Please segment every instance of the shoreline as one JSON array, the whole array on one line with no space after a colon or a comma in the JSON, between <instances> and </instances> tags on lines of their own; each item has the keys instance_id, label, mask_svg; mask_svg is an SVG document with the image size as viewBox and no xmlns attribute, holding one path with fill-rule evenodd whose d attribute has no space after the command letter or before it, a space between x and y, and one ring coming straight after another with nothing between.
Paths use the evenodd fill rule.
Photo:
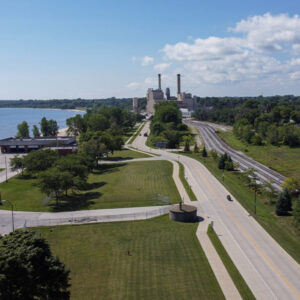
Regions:
<instances>
[{"instance_id":1,"label":"shoreline","mask_svg":"<svg viewBox=\"0 0 300 300\"><path fill-rule=\"evenodd\" d=\"M30 107L0 107L0 109L38 109L53 110L70 111L75 111L79 112L86 113L86 110L74 109L69 109L53 108L46 108Z\"/></svg>"}]
</instances>

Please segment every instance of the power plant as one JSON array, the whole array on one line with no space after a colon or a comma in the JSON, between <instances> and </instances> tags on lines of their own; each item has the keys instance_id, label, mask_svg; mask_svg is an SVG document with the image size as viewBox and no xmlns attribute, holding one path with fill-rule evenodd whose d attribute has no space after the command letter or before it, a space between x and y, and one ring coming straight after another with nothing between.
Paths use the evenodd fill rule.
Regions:
<instances>
[{"instance_id":1,"label":"power plant","mask_svg":"<svg viewBox=\"0 0 300 300\"><path fill-rule=\"evenodd\" d=\"M164 93L161 87L161 74L158 74L158 89L154 89L150 88L147 91L147 104L146 111L148 115L154 114L155 108L155 104L161 101L167 100L168 101L175 101L180 109L183 117L189 117L196 107L196 99L192 97L192 93L181 93L181 75L177 73L177 97L171 97L170 88L166 87L166 97L164 97Z\"/></svg>"}]
</instances>

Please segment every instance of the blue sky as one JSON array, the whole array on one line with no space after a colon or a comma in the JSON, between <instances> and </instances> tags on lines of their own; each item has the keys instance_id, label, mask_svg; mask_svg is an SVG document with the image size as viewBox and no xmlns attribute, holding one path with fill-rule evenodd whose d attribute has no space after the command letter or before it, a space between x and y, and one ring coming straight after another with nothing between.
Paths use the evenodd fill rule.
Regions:
<instances>
[{"instance_id":1,"label":"blue sky","mask_svg":"<svg viewBox=\"0 0 300 300\"><path fill-rule=\"evenodd\" d=\"M156 74L162 72L163 88L170 85L171 93L175 94L176 73L181 72L183 89L200 96L251 95L300 94L300 19L296 14L300 12L300 2L296 0L256 1L140 1L76 1L19 0L15 1L0 1L0 99L92 98L144 96L147 88L156 86Z\"/></svg>"}]
</instances>

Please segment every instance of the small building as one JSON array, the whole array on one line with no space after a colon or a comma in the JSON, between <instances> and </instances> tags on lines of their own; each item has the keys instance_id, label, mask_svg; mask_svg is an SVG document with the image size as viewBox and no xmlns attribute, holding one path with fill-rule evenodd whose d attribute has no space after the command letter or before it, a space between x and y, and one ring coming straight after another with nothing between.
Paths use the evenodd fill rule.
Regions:
<instances>
[{"instance_id":1,"label":"small building","mask_svg":"<svg viewBox=\"0 0 300 300\"><path fill-rule=\"evenodd\" d=\"M64 155L76 153L78 145L75 136L56 136L52 137L40 137L18 138L13 137L0 140L1 153L27 153L36 150L40 149L45 148L56 150L61 154Z\"/></svg>"},{"instance_id":2,"label":"small building","mask_svg":"<svg viewBox=\"0 0 300 300\"><path fill-rule=\"evenodd\" d=\"M182 118L191 118L193 111L190 111L186 108L180 108L180 110Z\"/></svg>"}]
</instances>

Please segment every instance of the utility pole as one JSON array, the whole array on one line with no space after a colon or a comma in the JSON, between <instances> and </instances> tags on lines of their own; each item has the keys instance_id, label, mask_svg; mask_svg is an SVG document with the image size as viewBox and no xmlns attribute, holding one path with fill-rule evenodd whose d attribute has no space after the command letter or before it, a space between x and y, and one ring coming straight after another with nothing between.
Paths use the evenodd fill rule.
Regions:
<instances>
[{"instance_id":1,"label":"utility pole","mask_svg":"<svg viewBox=\"0 0 300 300\"><path fill-rule=\"evenodd\" d=\"M8 182L7 168L7 159L5 155L5 163L6 177L6 182Z\"/></svg>"}]
</instances>

